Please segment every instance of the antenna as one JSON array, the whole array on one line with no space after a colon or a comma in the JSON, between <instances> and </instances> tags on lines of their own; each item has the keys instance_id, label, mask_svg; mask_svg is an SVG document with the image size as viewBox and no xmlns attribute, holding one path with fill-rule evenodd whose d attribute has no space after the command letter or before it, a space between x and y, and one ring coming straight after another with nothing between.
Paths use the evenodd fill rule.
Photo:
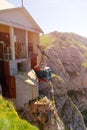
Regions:
<instances>
[{"instance_id":1,"label":"antenna","mask_svg":"<svg viewBox=\"0 0 87 130\"><path fill-rule=\"evenodd\" d=\"M22 8L23 6L23 0L22 1Z\"/></svg>"}]
</instances>

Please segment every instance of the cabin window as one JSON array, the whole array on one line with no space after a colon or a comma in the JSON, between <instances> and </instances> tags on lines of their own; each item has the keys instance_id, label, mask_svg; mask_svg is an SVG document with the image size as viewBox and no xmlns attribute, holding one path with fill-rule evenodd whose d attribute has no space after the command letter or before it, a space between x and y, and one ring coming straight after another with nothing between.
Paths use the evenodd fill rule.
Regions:
<instances>
[{"instance_id":1,"label":"cabin window","mask_svg":"<svg viewBox=\"0 0 87 130\"><path fill-rule=\"evenodd\" d=\"M22 72L23 70L23 62L19 63L17 63L18 72Z\"/></svg>"},{"instance_id":2,"label":"cabin window","mask_svg":"<svg viewBox=\"0 0 87 130\"><path fill-rule=\"evenodd\" d=\"M14 34L15 38L14 37L15 47L15 51L16 59L19 59L26 58L26 31L24 30L19 29L15 28L14 30Z\"/></svg>"},{"instance_id":3,"label":"cabin window","mask_svg":"<svg viewBox=\"0 0 87 130\"><path fill-rule=\"evenodd\" d=\"M18 72L26 72L26 62L19 62L21 63L17 63L17 68Z\"/></svg>"}]
</instances>

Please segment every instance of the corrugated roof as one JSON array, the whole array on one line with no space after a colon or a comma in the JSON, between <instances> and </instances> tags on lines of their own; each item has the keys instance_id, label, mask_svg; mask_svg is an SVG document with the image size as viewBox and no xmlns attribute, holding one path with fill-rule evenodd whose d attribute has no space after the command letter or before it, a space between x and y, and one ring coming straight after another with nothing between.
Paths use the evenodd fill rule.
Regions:
<instances>
[{"instance_id":1,"label":"corrugated roof","mask_svg":"<svg viewBox=\"0 0 87 130\"><path fill-rule=\"evenodd\" d=\"M0 10L10 8L14 8L15 6L7 1L8 0L0 0Z\"/></svg>"}]
</instances>

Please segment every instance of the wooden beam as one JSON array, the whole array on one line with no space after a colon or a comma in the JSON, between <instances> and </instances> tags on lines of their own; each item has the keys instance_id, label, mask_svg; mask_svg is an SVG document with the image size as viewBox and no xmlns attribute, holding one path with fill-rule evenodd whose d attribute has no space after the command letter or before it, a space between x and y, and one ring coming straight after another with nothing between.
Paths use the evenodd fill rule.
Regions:
<instances>
[{"instance_id":1,"label":"wooden beam","mask_svg":"<svg viewBox=\"0 0 87 130\"><path fill-rule=\"evenodd\" d=\"M28 31L26 29L26 58L28 58L28 50L29 52L28 47Z\"/></svg>"},{"instance_id":2,"label":"wooden beam","mask_svg":"<svg viewBox=\"0 0 87 130\"><path fill-rule=\"evenodd\" d=\"M11 52L12 60L15 60L15 52L14 39L14 28L12 27L10 27L10 42Z\"/></svg>"}]
</instances>

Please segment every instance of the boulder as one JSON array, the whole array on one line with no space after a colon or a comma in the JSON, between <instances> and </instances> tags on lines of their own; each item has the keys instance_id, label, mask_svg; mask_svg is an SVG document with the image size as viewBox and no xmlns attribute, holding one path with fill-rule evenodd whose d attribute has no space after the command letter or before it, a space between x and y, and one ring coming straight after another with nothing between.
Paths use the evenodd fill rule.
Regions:
<instances>
[{"instance_id":1,"label":"boulder","mask_svg":"<svg viewBox=\"0 0 87 130\"><path fill-rule=\"evenodd\" d=\"M29 103L25 104L22 114L21 115L21 116L26 119L30 122L31 122L35 125L39 127L40 130L65 130L65 127L62 121L58 115L56 110L54 102L50 101L47 97L44 97L43 99L33 102L31 102L28 104Z\"/></svg>"}]
</instances>

